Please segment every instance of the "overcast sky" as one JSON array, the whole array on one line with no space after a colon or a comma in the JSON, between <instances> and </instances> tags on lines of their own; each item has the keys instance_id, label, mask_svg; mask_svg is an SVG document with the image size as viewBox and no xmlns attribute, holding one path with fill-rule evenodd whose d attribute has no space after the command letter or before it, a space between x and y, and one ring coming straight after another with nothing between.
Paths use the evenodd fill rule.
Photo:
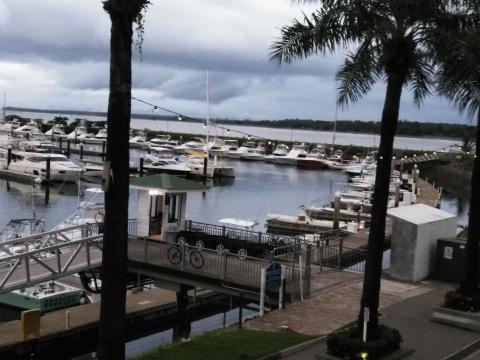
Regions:
<instances>
[{"instance_id":1,"label":"overcast sky","mask_svg":"<svg viewBox=\"0 0 480 360\"><path fill-rule=\"evenodd\" d=\"M268 61L269 47L280 34L279 28L313 9L304 5L300 6L289 0L151 0L152 4L146 15L142 62L136 50L134 54L132 95L190 116L205 116L206 68L210 70L211 110L213 117L263 119L308 118L334 120L336 91L335 74L344 54L340 52L334 56L314 56L310 59L280 67ZM0 89L7 93L7 106L98 111L106 111L108 99L109 35L110 21L99 0L0 0ZM408 120L467 123L447 100L434 97L427 100L421 109L416 109L407 90L402 99L400 118ZM337 119L379 120L384 97L385 83L378 83L369 96L339 113ZM133 111L150 113L151 109L139 103L133 103Z\"/></svg>"}]
</instances>

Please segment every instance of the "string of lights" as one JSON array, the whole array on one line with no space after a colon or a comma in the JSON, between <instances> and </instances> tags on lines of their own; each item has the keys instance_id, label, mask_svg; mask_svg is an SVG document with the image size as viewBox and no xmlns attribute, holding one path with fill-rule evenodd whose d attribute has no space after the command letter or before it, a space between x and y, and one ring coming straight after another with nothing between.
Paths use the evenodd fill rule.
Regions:
<instances>
[{"instance_id":1,"label":"string of lights","mask_svg":"<svg viewBox=\"0 0 480 360\"><path fill-rule=\"evenodd\" d=\"M213 123L210 120L207 125L212 126L225 130L226 130L227 136L231 132L237 133L247 137L247 139L255 138L268 141L268 139L252 134L235 129L231 129L219 124ZM192 118L182 114L164 107L159 106L138 98L132 96L131 99L142 103L152 107L153 110L157 110L160 109L178 116L178 120L180 121L187 118ZM206 129L207 126L206 121L203 125Z\"/></svg>"}]
</instances>

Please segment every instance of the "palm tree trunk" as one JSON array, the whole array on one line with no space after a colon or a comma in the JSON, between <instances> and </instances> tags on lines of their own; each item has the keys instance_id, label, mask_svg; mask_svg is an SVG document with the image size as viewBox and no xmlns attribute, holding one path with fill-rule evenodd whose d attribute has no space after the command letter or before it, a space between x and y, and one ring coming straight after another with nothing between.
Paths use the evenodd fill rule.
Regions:
<instances>
[{"instance_id":1,"label":"palm tree trunk","mask_svg":"<svg viewBox=\"0 0 480 360\"><path fill-rule=\"evenodd\" d=\"M480 187L479 189L480 180L480 109L477 113L476 146L476 156L474 160L471 182L471 191L469 215L468 228L468 234L465 254L464 275L459 288L460 293L466 296L472 296L478 294L479 270L479 261L480 253L479 249L480 231L480 227L479 223L480 219Z\"/></svg>"},{"instance_id":2,"label":"palm tree trunk","mask_svg":"<svg viewBox=\"0 0 480 360\"><path fill-rule=\"evenodd\" d=\"M375 180L371 218L371 223L367 248L367 257L366 261L360 313L358 319L358 330L361 332L363 328L364 312L365 308L369 309L369 319L367 329L368 341L378 337L378 313L383 254L385 234L385 223L389 193L393 144L398 121L401 94L404 81L404 77L401 73L389 72L387 79L387 88L381 123L381 135Z\"/></svg>"},{"instance_id":3,"label":"palm tree trunk","mask_svg":"<svg viewBox=\"0 0 480 360\"><path fill-rule=\"evenodd\" d=\"M111 31L110 90L107 121L108 129L106 159L111 165L111 173L110 182L105 194L105 219L101 276L102 281L100 319L98 329L98 358L102 360L109 359L121 360L125 358L125 318L127 263L127 232L129 185L129 135L131 108L131 61L132 29L133 21L131 17L117 9L110 11L106 8L110 15L112 24ZM120 1L114 1L118 7L122 6Z\"/></svg>"}]
</instances>

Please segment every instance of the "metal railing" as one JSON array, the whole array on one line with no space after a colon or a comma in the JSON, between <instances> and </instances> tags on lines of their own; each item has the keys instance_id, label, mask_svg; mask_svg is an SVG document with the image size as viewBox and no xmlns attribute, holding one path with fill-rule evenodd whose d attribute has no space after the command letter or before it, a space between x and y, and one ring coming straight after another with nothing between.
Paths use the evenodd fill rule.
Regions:
<instances>
[{"instance_id":1,"label":"metal railing","mask_svg":"<svg viewBox=\"0 0 480 360\"><path fill-rule=\"evenodd\" d=\"M392 165L395 166L399 166L402 164L406 164L423 162L437 160L440 158L437 154L426 154L428 155L424 155L407 158L403 158L392 160Z\"/></svg>"},{"instance_id":2,"label":"metal railing","mask_svg":"<svg viewBox=\"0 0 480 360\"><path fill-rule=\"evenodd\" d=\"M246 259L240 259L237 254L225 252L219 255L215 250L205 249L199 249L193 246L177 244L137 237L130 237L128 246L129 256L129 260L147 264L170 268L178 270L182 272L198 275L203 275L211 278L246 286L259 287L260 283L261 269L269 265L269 260L257 258L247 256Z\"/></svg>"},{"instance_id":3,"label":"metal railing","mask_svg":"<svg viewBox=\"0 0 480 360\"><path fill-rule=\"evenodd\" d=\"M294 243L298 241L298 237L282 235L278 235L234 228L232 227L222 226L197 222L188 219L186 231L199 232L212 236L226 237L226 238L258 243L263 243L282 246Z\"/></svg>"},{"instance_id":4,"label":"metal railing","mask_svg":"<svg viewBox=\"0 0 480 360\"><path fill-rule=\"evenodd\" d=\"M101 264L102 253L100 244L103 238L103 235L94 235L79 239L42 247L37 249L32 249L27 247L28 251L23 253L14 254L0 259L0 293L10 291L38 283L66 276L98 266Z\"/></svg>"}]
</instances>

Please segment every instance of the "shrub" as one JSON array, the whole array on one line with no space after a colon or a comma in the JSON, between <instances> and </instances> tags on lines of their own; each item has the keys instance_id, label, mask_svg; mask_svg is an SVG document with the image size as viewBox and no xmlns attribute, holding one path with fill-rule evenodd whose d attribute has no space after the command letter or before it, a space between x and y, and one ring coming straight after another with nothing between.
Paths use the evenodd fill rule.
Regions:
<instances>
[{"instance_id":1,"label":"shrub","mask_svg":"<svg viewBox=\"0 0 480 360\"><path fill-rule=\"evenodd\" d=\"M398 330L379 325L379 336L377 339L364 343L358 334L358 330L354 327L349 328L338 332L332 333L327 337L327 346L329 354L343 359L347 359L351 360L356 359L361 359L360 353L364 352L368 353L368 359L371 360L379 359L399 349L402 338Z\"/></svg>"},{"instance_id":2,"label":"shrub","mask_svg":"<svg viewBox=\"0 0 480 360\"><path fill-rule=\"evenodd\" d=\"M450 308L456 310L467 312L476 312L480 311L480 293L473 296L467 296L462 294L457 290L448 292L445 296L445 307Z\"/></svg>"}]
</instances>

